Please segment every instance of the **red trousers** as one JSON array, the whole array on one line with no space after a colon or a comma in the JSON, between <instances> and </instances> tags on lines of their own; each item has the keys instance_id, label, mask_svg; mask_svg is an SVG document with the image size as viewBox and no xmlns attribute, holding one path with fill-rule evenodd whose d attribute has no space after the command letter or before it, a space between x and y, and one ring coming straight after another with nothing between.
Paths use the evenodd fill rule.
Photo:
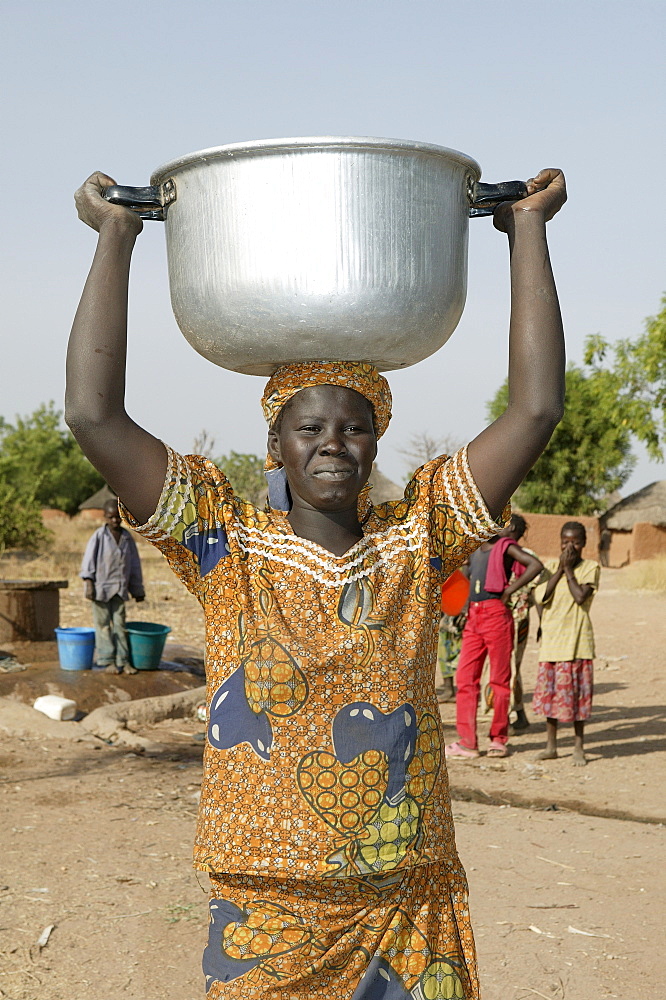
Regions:
<instances>
[{"instance_id":1,"label":"red trousers","mask_svg":"<svg viewBox=\"0 0 666 1000\"><path fill-rule=\"evenodd\" d=\"M514 637L514 626L512 613L498 598L470 604L467 622L463 632L461 652L456 673L456 722L460 743L471 749L478 749L476 718L480 691L480 681L486 656L490 662L489 683L493 692L493 715L490 730L490 740L506 744L508 737L510 696L511 659Z\"/></svg>"}]
</instances>

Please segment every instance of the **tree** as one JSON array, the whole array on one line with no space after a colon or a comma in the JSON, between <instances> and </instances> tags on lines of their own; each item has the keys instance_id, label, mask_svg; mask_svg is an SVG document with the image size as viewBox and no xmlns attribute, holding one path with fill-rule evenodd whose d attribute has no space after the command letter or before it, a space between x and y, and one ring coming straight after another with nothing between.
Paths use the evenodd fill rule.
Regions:
<instances>
[{"instance_id":1,"label":"tree","mask_svg":"<svg viewBox=\"0 0 666 1000\"><path fill-rule=\"evenodd\" d=\"M40 506L32 496L22 493L9 483L0 481L0 552L7 548L39 551L51 540L52 534L45 526L42 519Z\"/></svg>"},{"instance_id":2,"label":"tree","mask_svg":"<svg viewBox=\"0 0 666 1000\"><path fill-rule=\"evenodd\" d=\"M28 417L17 417L13 425L3 420L0 424L0 483L12 485L18 495L33 500L40 507L53 507L71 514L76 512L80 503L103 485L104 481L83 454L71 433L62 426L61 414L51 401L48 405L42 405Z\"/></svg>"},{"instance_id":3,"label":"tree","mask_svg":"<svg viewBox=\"0 0 666 1000\"><path fill-rule=\"evenodd\" d=\"M215 444L215 438L204 428L194 437L192 448L192 453L213 460Z\"/></svg>"},{"instance_id":4,"label":"tree","mask_svg":"<svg viewBox=\"0 0 666 1000\"><path fill-rule=\"evenodd\" d=\"M631 452L631 436L643 442L651 458L663 460L666 437L666 300L663 296L661 312L646 320L644 333L635 339L625 338L611 344L599 334L586 339L583 367L569 366L566 378L567 396L564 419L555 432L548 447L526 478L516 495L517 504L535 512L583 514L597 512L604 507L604 496L621 486L627 479L635 462ZM504 408L508 397L506 383L489 404L488 411L491 418L498 416Z\"/></svg>"},{"instance_id":5,"label":"tree","mask_svg":"<svg viewBox=\"0 0 666 1000\"><path fill-rule=\"evenodd\" d=\"M426 463L444 454L453 455L462 445L453 436L449 435L434 439L427 431L422 431L411 436L408 441L406 447L397 450L402 457L409 470L409 478L413 475L414 471Z\"/></svg>"},{"instance_id":6,"label":"tree","mask_svg":"<svg viewBox=\"0 0 666 1000\"><path fill-rule=\"evenodd\" d=\"M264 503L267 492L267 483L263 472L265 460L253 454L238 453L232 450L228 456L223 455L216 459L215 463L225 474L229 480L235 492L241 497L258 506Z\"/></svg>"},{"instance_id":7,"label":"tree","mask_svg":"<svg viewBox=\"0 0 666 1000\"><path fill-rule=\"evenodd\" d=\"M566 397L564 417L556 429L547 448L527 476L515 496L515 503L527 512L581 515L598 513L605 508L605 498L627 480L635 463L631 450L631 429L616 405L617 382L612 372L586 366L588 370L570 363L566 373ZM508 403L508 386L505 382L488 405L488 417L493 420L500 416Z\"/></svg>"},{"instance_id":8,"label":"tree","mask_svg":"<svg viewBox=\"0 0 666 1000\"><path fill-rule=\"evenodd\" d=\"M645 332L635 340L623 339L611 345L601 336L589 337L586 342L585 362L594 372L604 372L612 382L617 411L632 434L644 443L651 458L663 461L663 443L666 439L666 296L663 296L661 310L656 316L647 318ZM612 354L612 362L605 360Z\"/></svg>"}]
</instances>

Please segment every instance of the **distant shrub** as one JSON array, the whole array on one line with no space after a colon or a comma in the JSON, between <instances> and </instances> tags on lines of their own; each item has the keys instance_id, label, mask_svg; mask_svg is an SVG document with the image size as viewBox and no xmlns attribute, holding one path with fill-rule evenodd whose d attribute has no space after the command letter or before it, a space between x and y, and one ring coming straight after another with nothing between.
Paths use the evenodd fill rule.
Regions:
<instances>
[{"instance_id":1,"label":"distant shrub","mask_svg":"<svg viewBox=\"0 0 666 1000\"><path fill-rule=\"evenodd\" d=\"M71 515L77 512L80 503L103 486L104 481L85 457L70 431L62 426L62 413L51 403L42 405L30 415L23 417L17 416L12 425L0 417L0 482L10 483L24 494L34 497L39 506L59 509Z\"/></svg>"},{"instance_id":2,"label":"distant shrub","mask_svg":"<svg viewBox=\"0 0 666 1000\"><path fill-rule=\"evenodd\" d=\"M21 491L7 482L0 481L0 551L7 549L21 549L38 552L46 548L52 539L52 534L45 526L42 519L40 507L34 497Z\"/></svg>"}]
</instances>

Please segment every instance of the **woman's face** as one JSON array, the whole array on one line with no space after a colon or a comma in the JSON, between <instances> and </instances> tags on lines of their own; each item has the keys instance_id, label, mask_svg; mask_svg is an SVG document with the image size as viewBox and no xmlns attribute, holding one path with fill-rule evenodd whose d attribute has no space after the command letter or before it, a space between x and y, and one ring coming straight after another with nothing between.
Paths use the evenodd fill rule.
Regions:
<instances>
[{"instance_id":1,"label":"woman's face","mask_svg":"<svg viewBox=\"0 0 666 1000\"><path fill-rule=\"evenodd\" d=\"M340 511L355 505L360 491L368 480L377 451L371 404L364 396L352 389L329 385L321 385L299 391L284 407L278 432L271 430L268 437L269 454L284 466L294 504L326 511Z\"/></svg>"}]
</instances>

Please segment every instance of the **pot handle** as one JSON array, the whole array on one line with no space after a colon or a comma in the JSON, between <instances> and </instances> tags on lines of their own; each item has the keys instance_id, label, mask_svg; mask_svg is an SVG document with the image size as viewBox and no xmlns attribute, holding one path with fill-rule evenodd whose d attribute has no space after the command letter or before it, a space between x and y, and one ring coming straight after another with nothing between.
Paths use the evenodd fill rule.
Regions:
<instances>
[{"instance_id":1,"label":"pot handle","mask_svg":"<svg viewBox=\"0 0 666 1000\"><path fill-rule=\"evenodd\" d=\"M520 200L527 196L527 188L525 183L521 181L511 181L492 184L474 182L470 180L468 187L468 195L470 202L469 217L474 217L492 215L496 206L504 202Z\"/></svg>"},{"instance_id":2,"label":"pot handle","mask_svg":"<svg viewBox=\"0 0 666 1000\"><path fill-rule=\"evenodd\" d=\"M134 187L115 185L105 188L102 193L104 198L111 203L121 205L133 211L141 218L146 220L165 221L167 209L172 202L176 200L176 190L174 181L170 179L158 186Z\"/></svg>"}]
</instances>

